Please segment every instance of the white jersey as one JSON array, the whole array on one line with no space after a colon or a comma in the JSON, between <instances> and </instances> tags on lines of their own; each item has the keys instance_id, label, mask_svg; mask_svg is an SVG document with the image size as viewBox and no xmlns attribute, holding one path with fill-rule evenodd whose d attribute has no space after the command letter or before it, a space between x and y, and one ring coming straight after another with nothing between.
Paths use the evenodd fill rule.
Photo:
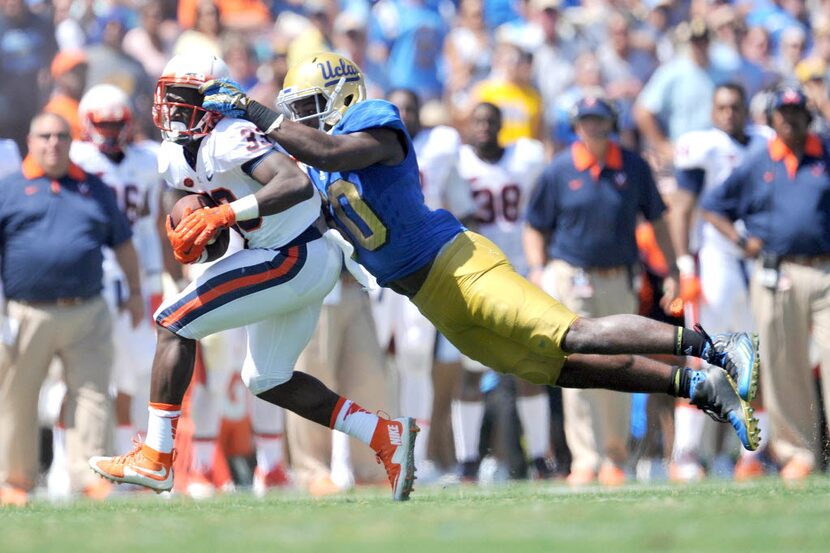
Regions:
<instances>
[{"instance_id":1,"label":"white jersey","mask_svg":"<svg viewBox=\"0 0 830 553\"><path fill-rule=\"evenodd\" d=\"M674 165L677 170L699 169L704 171L705 177L701 195L721 184L743 160L749 148L757 146L759 140L765 142L772 136L773 131L767 127L753 125L744 130L751 141L746 145L739 143L723 131L715 128L703 131L693 131L682 135L676 140ZM712 246L739 257L742 256L740 250L709 223L699 218L690 237L692 251L698 251L702 245Z\"/></svg>"},{"instance_id":2,"label":"white jersey","mask_svg":"<svg viewBox=\"0 0 830 553\"><path fill-rule=\"evenodd\" d=\"M104 154L93 143L76 141L71 146L70 159L85 171L98 177L115 192L118 207L129 221L133 231L133 240L139 259L145 291L155 293L160 291L160 275L162 271L162 254L155 222L155 212L162 183L157 171L156 146L152 141L127 145L121 163L116 163ZM107 280L123 280L123 274L111 250L107 249L104 254L104 275ZM122 290L122 294L126 294L128 290Z\"/></svg>"},{"instance_id":3,"label":"white jersey","mask_svg":"<svg viewBox=\"0 0 830 553\"><path fill-rule=\"evenodd\" d=\"M461 176L471 188L477 207L476 217L479 232L494 242L504 252L515 269L521 274L527 274L527 267L522 244L522 227L526 203L538 176L544 168L544 148L540 142L532 139L520 139L506 148L500 160L494 164L479 158L472 147L468 145L462 146L460 155L459 170Z\"/></svg>"},{"instance_id":4,"label":"white jersey","mask_svg":"<svg viewBox=\"0 0 830 553\"><path fill-rule=\"evenodd\" d=\"M420 173L422 190L426 205L432 209L446 209L459 218L467 217L476 211L469 188L458 174L458 163L461 140L457 130L447 126L438 126L433 128L423 129L412 139Z\"/></svg>"},{"instance_id":5,"label":"white jersey","mask_svg":"<svg viewBox=\"0 0 830 553\"><path fill-rule=\"evenodd\" d=\"M251 123L240 119L223 118L211 133L202 140L198 151L195 171L186 161L182 146L169 142L163 142L158 157L158 170L171 187L190 192L207 193L217 203L227 203L256 192L263 186L244 171L243 165L262 156L270 150L284 151L269 139ZM277 248L286 244L299 235L319 217L321 212L321 199L317 193L310 198L279 213L241 222L237 224L249 248Z\"/></svg>"}]
</instances>

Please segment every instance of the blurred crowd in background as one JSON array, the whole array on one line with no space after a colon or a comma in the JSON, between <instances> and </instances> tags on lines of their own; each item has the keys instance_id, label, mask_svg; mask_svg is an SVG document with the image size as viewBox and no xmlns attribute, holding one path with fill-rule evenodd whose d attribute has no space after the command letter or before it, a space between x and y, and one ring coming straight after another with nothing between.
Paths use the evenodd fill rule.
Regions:
<instances>
[{"instance_id":1,"label":"blurred crowd in background","mask_svg":"<svg viewBox=\"0 0 830 553\"><path fill-rule=\"evenodd\" d=\"M771 92L783 83L801 87L812 115L811 130L821 135L830 130L830 2L821 0L735 1L695 0L286 0L1 0L0 5L0 138L4 138L0 168L15 172L26 155L30 121L43 109L61 114L70 123L74 140L84 138L78 107L83 94L96 84L113 84L125 92L132 102L134 142L161 140L150 116L155 83L173 54L208 50L226 61L233 78L261 103L272 106L290 65L319 51L338 51L363 69L369 98L382 98L402 89L416 94L414 123L419 128L452 127L469 143L472 108L487 101L501 109L500 145L507 146L523 139L539 140L548 161L578 140L573 127L574 106L585 96L599 94L615 105L616 141L646 158L667 204L675 188L675 142L686 133L712 128L712 98L717 84L731 81L745 90L749 123L767 126ZM426 371L436 376L431 421L418 420L432 429L420 455L419 483L572 477L560 390L547 390L545 416L550 418L543 452L530 454L522 437L521 393L515 380L486 373L478 385L484 394L484 417L479 419L480 448L462 459L451 434L470 430L452 429L450 412L463 410L455 392L462 371L460 359L435 347L434 365ZM738 454L737 442L720 435L714 426L695 460L673 458L673 401L634 396L624 453L599 456L616 468L598 481L613 486L632 479L696 480L707 474L731 477ZM217 459L206 479L210 486L249 485L258 456L247 420L246 392L235 372L241 364L238 336L219 348L218 361L205 357L203 366L228 374L212 386L225 417L220 435L205 437ZM306 478L301 485L318 495L336 493L363 482L382 482L377 472L342 474L350 462L347 443L332 443L333 473ZM396 338L379 316L376 321L380 344L387 352L387 400L371 403L403 407L408 401L397 390L404 378L396 373ZM191 460L199 456L187 422L181 426L177 487L186 492ZM654 289L667 270L655 261L647 228L642 233L643 258ZM640 312L653 314L655 301L643 291ZM764 452L762 473L776 471L776 459ZM570 479L573 485L596 482L596 473ZM44 472L48 469L52 449L44 439ZM51 425L59 417L53 408L42 418ZM291 451L287 452L285 472L290 475ZM807 472L823 468L821 458ZM276 479L274 486L286 486L287 479ZM672 311L682 321L682 308Z\"/></svg>"}]
</instances>

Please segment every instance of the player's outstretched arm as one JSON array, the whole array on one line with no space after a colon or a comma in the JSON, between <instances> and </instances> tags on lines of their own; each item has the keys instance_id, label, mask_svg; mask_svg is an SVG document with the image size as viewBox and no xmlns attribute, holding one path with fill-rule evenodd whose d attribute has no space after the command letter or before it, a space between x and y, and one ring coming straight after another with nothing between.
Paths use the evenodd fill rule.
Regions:
<instances>
[{"instance_id":1,"label":"player's outstretched arm","mask_svg":"<svg viewBox=\"0 0 830 553\"><path fill-rule=\"evenodd\" d=\"M199 88L203 96L202 107L226 116L247 119L286 149L296 159L312 167L329 172L359 170L378 163L390 165L400 163L406 155L403 143L395 131L388 129L372 129L362 132L340 135L333 135L286 119L281 114L247 97L239 84L229 79L220 79L207 82Z\"/></svg>"},{"instance_id":2,"label":"player's outstretched arm","mask_svg":"<svg viewBox=\"0 0 830 553\"><path fill-rule=\"evenodd\" d=\"M314 190L313 186L294 160L283 154L273 151L261 159L251 173L252 178L264 186L254 194L242 197L230 203L195 211L182 220L176 231L190 236L197 235L194 241L195 246L205 246L219 230L232 226L237 222L274 214L284 211L295 205L312 197Z\"/></svg>"}]
</instances>

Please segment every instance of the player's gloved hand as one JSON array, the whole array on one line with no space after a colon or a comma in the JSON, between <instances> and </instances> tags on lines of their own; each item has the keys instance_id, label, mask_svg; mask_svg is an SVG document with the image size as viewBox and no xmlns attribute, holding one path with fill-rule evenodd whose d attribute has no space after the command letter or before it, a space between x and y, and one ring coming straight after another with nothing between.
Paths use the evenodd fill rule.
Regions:
<instances>
[{"instance_id":1,"label":"player's gloved hand","mask_svg":"<svg viewBox=\"0 0 830 553\"><path fill-rule=\"evenodd\" d=\"M177 227L174 227L172 219L169 215L167 216L166 231L168 239L172 247L175 259L180 263L185 264L189 264L199 259L204 249L204 245L200 247L195 245L195 240L199 233L183 226L184 221L192 214L192 210L188 208L183 213L183 218Z\"/></svg>"},{"instance_id":2,"label":"player's gloved hand","mask_svg":"<svg viewBox=\"0 0 830 553\"><path fill-rule=\"evenodd\" d=\"M193 212L184 218L180 225L183 231L197 234L194 240L195 245L202 248L211 242L220 230L231 226L236 223L236 215L229 204L222 204L216 207L200 209Z\"/></svg>"},{"instance_id":3,"label":"player's gloved hand","mask_svg":"<svg viewBox=\"0 0 830 553\"><path fill-rule=\"evenodd\" d=\"M249 99L243 91L242 87L239 83L227 78L208 81L199 88L199 92L203 95L202 107L207 110L216 112L224 116L238 118L242 118L246 115Z\"/></svg>"}]
</instances>

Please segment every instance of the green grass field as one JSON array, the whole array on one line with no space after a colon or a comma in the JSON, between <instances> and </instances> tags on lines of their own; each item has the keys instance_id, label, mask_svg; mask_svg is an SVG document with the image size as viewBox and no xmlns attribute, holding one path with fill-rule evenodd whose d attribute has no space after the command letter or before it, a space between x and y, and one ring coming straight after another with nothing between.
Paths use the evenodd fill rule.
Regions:
<instances>
[{"instance_id":1,"label":"green grass field","mask_svg":"<svg viewBox=\"0 0 830 553\"><path fill-rule=\"evenodd\" d=\"M573 492L561 485L524 484L506 487L478 488L418 489L408 503L392 503L384 490L366 490L336 499L314 500L296 495L273 496L261 501L247 494L234 494L199 503L176 497L166 501L150 495L117 499L104 503L81 502L65 506L36 502L24 509L0 509L0 552L183 552L340 552L349 551L398 553L405 552L566 552L597 551L605 553L628 551L749 552L791 552L830 551L830 479L816 478L798 487L786 487L775 479L741 486L723 480L690 487L633 485L616 491L592 490Z\"/></svg>"}]
</instances>

